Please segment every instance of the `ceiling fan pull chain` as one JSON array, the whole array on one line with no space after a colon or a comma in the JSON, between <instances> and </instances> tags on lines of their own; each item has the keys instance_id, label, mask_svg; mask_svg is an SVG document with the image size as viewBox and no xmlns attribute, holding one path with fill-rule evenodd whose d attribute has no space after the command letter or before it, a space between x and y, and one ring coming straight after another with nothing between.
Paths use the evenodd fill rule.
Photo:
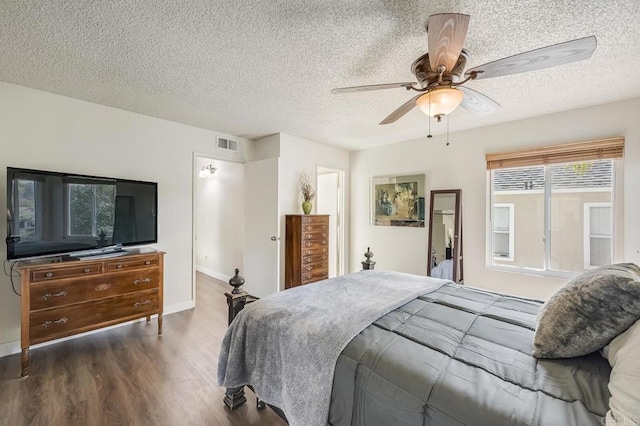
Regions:
<instances>
[{"instance_id":1,"label":"ceiling fan pull chain","mask_svg":"<svg viewBox=\"0 0 640 426\"><path fill-rule=\"evenodd\" d=\"M429 110L428 120L429 132L427 136L427 138L432 138L431 129L431 103L429 99ZM429 94L429 98L430 98L430 92Z\"/></svg>"},{"instance_id":2,"label":"ceiling fan pull chain","mask_svg":"<svg viewBox=\"0 0 640 426\"><path fill-rule=\"evenodd\" d=\"M446 116L447 120L446 138L446 146L448 146L450 145L449 140L449 115Z\"/></svg>"}]
</instances>

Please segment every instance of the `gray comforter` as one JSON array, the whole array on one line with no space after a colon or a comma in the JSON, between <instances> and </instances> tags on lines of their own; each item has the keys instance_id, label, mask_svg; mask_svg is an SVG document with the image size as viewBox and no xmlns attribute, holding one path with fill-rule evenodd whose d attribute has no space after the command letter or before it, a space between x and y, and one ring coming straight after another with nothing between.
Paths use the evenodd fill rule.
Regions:
<instances>
[{"instance_id":1,"label":"gray comforter","mask_svg":"<svg viewBox=\"0 0 640 426\"><path fill-rule=\"evenodd\" d=\"M339 354L354 336L381 316L419 296L435 290L447 281L395 272L363 271L355 273L295 288L264 298L245 307L231 324L223 340L218 367L218 380L220 385L230 388L251 384L259 398L282 409L291 425L307 426L326 425L334 371Z\"/></svg>"},{"instance_id":2,"label":"gray comforter","mask_svg":"<svg viewBox=\"0 0 640 426\"><path fill-rule=\"evenodd\" d=\"M608 408L609 393L607 387L610 371L608 363L598 352L584 357L560 360L536 360L531 355L536 316L542 302L508 296L447 283L436 291L420 297L383 316L356 336L343 351L337 362L331 399L329 422L335 426L350 425L372 426L393 425L528 425L572 426L599 425Z\"/></svg>"}]
</instances>

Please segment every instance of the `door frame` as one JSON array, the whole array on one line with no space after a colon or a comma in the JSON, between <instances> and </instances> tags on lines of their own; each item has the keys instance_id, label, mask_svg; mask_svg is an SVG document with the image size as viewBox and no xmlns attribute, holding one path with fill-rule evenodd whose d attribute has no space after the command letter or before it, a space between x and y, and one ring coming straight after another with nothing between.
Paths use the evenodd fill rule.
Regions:
<instances>
[{"instance_id":1,"label":"door frame","mask_svg":"<svg viewBox=\"0 0 640 426\"><path fill-rule=\"evenodd\" d=\"M197 184L199 177L198 175L200 170L198 170L197 165L198 159L205 159L220 162L224 162L244 164L246 161L235 160L211 154L198 152L194 151L192 155L192 183L191 187L192 191L192 239L191 243L192 271L192 275L191 280L192 284L191 301L194 307L196 306L196 256L197 218L197 209L196 205L197 201Z\"/></svg>"},{"instance_id":2,"label":"door frame","mask_svg":"<svg viewBox=\"0 0 640 426\"><path fill-rule=\"evenodd\" d=\"M346 260L346 249L345 245L346 225L345 216L346 218L346 170L333 166L327 166L320 164L316 164L315 187L318 188L318 177L321 169L325 175L327 171L337 173L339 182L338 206L337 221L336 225L337 235L336 241L337 249L337 254L336 258L337 264L337 276L343 275L345 274Z\"/></svg>"}]
</instances>

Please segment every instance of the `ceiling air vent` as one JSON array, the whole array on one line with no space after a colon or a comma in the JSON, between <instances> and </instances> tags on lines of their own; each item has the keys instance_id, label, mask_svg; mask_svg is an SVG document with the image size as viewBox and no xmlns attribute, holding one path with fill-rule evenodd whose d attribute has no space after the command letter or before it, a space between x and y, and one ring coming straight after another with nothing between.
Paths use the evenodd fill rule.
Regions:
<instances>
[{"instance_id":1,"label":"ceiling air vent","mask_svg":"<svg viewBox=\"0 0 640 426\"><path fill-rule=\"evenodd\" d=\"M236 152L238 151L238 143L237 141L228 139L221 137L218 136L216 140L217 140L217 148Z\"/></svg>"}]
</instances>

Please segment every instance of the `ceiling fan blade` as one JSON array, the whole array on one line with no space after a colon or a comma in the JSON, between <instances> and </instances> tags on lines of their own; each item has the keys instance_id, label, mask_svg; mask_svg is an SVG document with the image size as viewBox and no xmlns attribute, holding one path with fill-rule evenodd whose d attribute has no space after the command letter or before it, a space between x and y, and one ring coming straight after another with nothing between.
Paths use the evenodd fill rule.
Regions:
<instances>
[{"instance_id":1,"label":"ceiling fan blade","mask_svg":"<svg viewBox=\"0 0 640 426\"><path fill-rule=\"evenodd\" d=\"M401 83L395 83L381 84L371 85L357 86L341 88L336 88L331 90L332 95L333 94L347 93L356 92L369 91L387 89L402 87L409 88L414 84L411 82L403 82Z\"/></svg>"},{"instance_id":2,"label":"ceiling fan blade","mask_svg":"<svg viewBox=\"0 0 640 426\"><path fill-rule=\"evenodd\" d=\"M468 78L474 71L478 73L476 79L490 78L526 72L546 68L552 67L589 58L595 50L597 43L596 36L591 36L557 44L518 54L469 69L465 74Z\"/></svg>"},{"instance_id":3,"label":"ceiling fan blade","mask_svg":"<svg viewBox=\"0 0 640 426\"><path fill-rule=\"evenodd\" d=\"M405 103L393 112L382 121L379 124L381 125L393 123L403 116L416 106L416 101L419 97L423 95L423 93L416 95L416 96Z\"/></svg>"},{"instance_id":4,"label":"ceiling fan blade","mask_svg":"<svg viewBox=\"0 0 640 426\"><path fill-rule=\"evenodd\" d=\"M491 113L501 107L496 101L481 93L472 89L462 86L455 87L464 93L464 97L460 105L460 106L466 110L479 115L485 115Z\"/></svg>"},{"instance_id":5,"label":"ceiling fan blade","mask_svg":"<svg viewBox=\"0 0 640 426\"><path fill-rule=\"evenodd\" d=\"M447 71L453 70L463 47L467 32L470 16L462 14L436 14L429 17L427 25L429 61L432 69L437 70L439 65L444 65Z\"/></svg>"}]
</instances>

